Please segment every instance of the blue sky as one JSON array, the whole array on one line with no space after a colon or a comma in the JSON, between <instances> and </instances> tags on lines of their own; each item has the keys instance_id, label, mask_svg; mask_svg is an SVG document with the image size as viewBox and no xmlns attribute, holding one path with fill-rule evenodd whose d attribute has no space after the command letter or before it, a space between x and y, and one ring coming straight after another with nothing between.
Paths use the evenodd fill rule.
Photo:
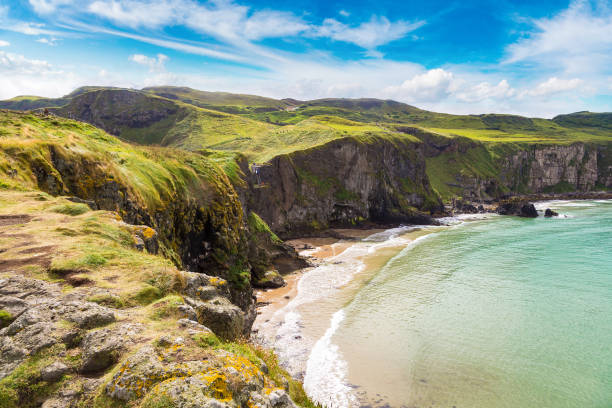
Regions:
<instances>
[{"instance_id":1,"label":"blue sky","mask_svg":"<svg viewBox=\"0 0 612 408\"><path fill-rule=\"evenodd\" d=\"M60 96L81 85L107 85L137 88L156 85L182 85L204 90L250 93L280 98L371 97L394 99L430 110L457 113L511 113L548 117L577 110L612 111L612 1L477 1L318 1L295 0L291 2L220 0L0 0L0 99L25 94Z\"/></svg>"}]
</instances>

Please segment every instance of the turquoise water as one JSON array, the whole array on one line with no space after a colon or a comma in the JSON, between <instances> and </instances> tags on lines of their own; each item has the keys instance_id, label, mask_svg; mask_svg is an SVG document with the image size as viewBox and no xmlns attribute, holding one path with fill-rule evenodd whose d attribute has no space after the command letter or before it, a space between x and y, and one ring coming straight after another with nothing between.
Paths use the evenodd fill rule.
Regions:
<instances>
[{"instance_id":1,"label":"turquoise water","mask_svg":"<svg viewBox=\"0 0 612 408\"><path fill-rule=\"evenodd\" d=\"M612 408L612 202L583 202L560 202L546 204L568 217L527 219L506 217L470 222L429 235L391 260L357 295L344 309L342 319L331 339L347 365L347 377L363 406L420 407L539 407Z\"/></svg>"}]
</instances>

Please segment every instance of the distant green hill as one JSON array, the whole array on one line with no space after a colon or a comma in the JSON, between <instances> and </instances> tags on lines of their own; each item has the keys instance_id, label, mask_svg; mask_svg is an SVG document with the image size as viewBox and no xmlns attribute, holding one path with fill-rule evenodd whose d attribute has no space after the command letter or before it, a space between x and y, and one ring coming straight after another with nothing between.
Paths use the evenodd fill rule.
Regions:
<instances>
[{"instance_id":1,"label":"distant green hill","mask_svg":"<svg viewBox=\"0 0 612 408\"><path fill-rule=\"evenodd\" d=\"M554 122L562 126L570 128L579 128L593 130L607 130L612 131L612 113L577 112L575 113L564 115L560 115L552 119Z\"/></svg>"},{"instance_id":2,"label":"distant green hill","mask_svg":"<svg viewBox=\"0 0 612 408\"><path fill-rule=\"evenodd\" d=\"M390 100L333 98L304 101L289 99L280 100L252 95L200 91L191 88L166 86L134 90L93 86L80 88L62 98L20 97L0 102L0 108L23 110L50 108L58 115L91 123L125 140L141 144L180 147L191 151L206 148L245 153L252 161L265 161L276 155L313 147L332 140L348 136L364 137L409 135L407 128L418 129L447 138L464 137L487 143L541 143L566 144L578 141L602 143L612 140L612 113L597 113L583 112L558 116L552 120L497 114L475 115L455 115L425 111L410 105Z\"/></svg>"}]
</instances>

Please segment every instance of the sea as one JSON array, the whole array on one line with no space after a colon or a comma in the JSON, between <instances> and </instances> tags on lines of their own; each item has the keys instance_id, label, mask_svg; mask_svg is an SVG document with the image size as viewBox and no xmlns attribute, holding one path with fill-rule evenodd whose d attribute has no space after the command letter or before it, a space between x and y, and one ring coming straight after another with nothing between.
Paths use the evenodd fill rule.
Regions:
<instances>
[{"instance_id":1,"label":"sea","mask_svg":"<svg viewBox=\"0 0 612 408\"><path fill-rule=\"evenodd\" d=\"M443 219L444 227L401 227L375 234L356 243L339 243L345 250L301 275L295 297L265 321L255 322L262 342L276 349L279 359L292 375L303 380L306 392L315 401L328 408L376 407L517 408L612 408L612 200L558 201L536 203L539 211L550 208L560 213L558 217L532 219L484 214Z\"/></svg>"}]
</instances>

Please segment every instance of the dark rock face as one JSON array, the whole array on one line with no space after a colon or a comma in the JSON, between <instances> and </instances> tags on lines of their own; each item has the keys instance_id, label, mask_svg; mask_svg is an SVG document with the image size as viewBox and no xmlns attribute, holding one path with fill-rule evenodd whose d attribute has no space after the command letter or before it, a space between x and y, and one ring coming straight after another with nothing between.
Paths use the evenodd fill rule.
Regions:
<instances>
[{"instance_id":1,"label":"dark rock face","mask_svg":"<svg viewBox=\"0 0 612 408\"><path fill-rule=\"evenodd\" d=\"M538 217L538 213L534 205L530 203L526 203L528 204L525 204L521 207L520 216L524 217L533 218Z\"/></svg>"},{"instance_id":2,"label":"dark rock face","mask_svg":"<svg viewBox=\"0 0 612 408\"><path fill-rule=\"evenodd\" d=\"M523 217L532 218L538 217L538 213L534 205L524 200L518 199L511 199L500 202L497 211L500 215L511 215Z\"/></svg>"},{"instance_id":3,"label":"dark rock face","mask_svg":"<svg viewBox=\"0 0 612 408\"><path fill-rule=\"evenodd\" d=\"M556 212L548 208L545 211L545 217L550 217L557 216L560 215Z\"/></svg>"},{"instance_id":4,"label":"dark rock face","mask_svg":"<svg viewBox=\"0 0 612 408\"><path fill-rule=\"evenodd\" d=\"M322 146L277 157L258 169L257 177L252 173L250 182L253 187L247 200L247 207L259 214L281 238L305 234L331 226L350 226L366 220L388 223L402 223L433 224L430 212L442 208L441 202L431 188L425 170L425 163L421 144L407 141L390 141L382 138L372 143L363 143L350 137L330 142Z\"/></svg>"}]
</instances>

